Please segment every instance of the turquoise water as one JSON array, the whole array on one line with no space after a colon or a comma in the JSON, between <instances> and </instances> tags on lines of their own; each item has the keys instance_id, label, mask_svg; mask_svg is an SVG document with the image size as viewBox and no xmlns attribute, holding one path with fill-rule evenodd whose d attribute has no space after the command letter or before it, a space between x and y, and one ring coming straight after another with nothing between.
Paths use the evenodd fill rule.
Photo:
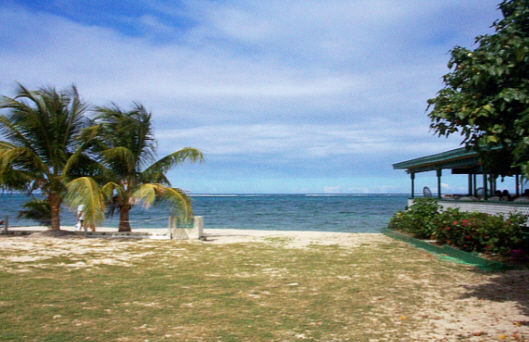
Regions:
<instances>
[{"instance_id":1,"label":"turquoise water","mask_svg":"<svg viewBox=\"0 0 529 342\"><path fill-rule=\"evenodd\" d=\"M192 196L195 215L204 216L205 228L226 228L272 230L317 231L348 232L379 232L381 228L385 227L393 214L406 206L408 195L398 194L379 194L357 195L353 194L341 195L310 195L306 194L292 195L267 195L198 195ZM145 210L136 206L131 212L131 224L133 228L167 228L168 209L155 207ZM35 225L35 222L15 219L27 197L19 194L2 194L0 198L0 217L9 216L10 226ZM61 225L75 225L75 213L68 208L63 208L61 218ZM104 226L109 227L118 227L118 217L106 219Z\"/></svg>"}]
</instances>

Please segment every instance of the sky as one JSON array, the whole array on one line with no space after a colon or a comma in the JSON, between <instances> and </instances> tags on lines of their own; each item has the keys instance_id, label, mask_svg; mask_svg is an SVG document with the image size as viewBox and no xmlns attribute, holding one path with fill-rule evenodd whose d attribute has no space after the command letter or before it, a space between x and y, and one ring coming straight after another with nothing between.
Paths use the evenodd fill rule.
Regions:
<instances>
[{"instance_id":1,"label":"sky","mask_svg":"<svg viewBox=\"0 0 529 342\"><path fill-rule=\"evenodd\" d=\"M497 8L499 0L280 0L256 1L156 0L0 0L0 95L13 96L17 82L31 89L52 85L60 90L75 84L84 100L93 105L102 106L114 103L127 110L135 102L141 102L153 115L159 157L185 147L196 147L205 154L206 162L199 164L182 164L167 173L172 185L194 193L409 193L410 177L402 170L394 170L391 164L460 147L461 137L439 138L430 131L426 103L443 87L442 76L448 72L449 51L457 45L473 49L475 37L493 32L489 26L502 15ZM447 176L442 179L443 192L461 192L467 189L465 177ZM428 186L435 191L438 184L434 173L417 174L416 189Z\"/></svg>"}]
</instances>

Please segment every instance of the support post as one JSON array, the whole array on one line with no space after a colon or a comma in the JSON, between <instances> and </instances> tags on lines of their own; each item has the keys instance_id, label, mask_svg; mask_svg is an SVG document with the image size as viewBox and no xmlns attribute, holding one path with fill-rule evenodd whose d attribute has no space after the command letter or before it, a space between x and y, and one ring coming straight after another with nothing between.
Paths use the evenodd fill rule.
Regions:
<instances>
[{"instance_id":1,"label":"support post","mask_svg":"<svg viewBox=\"0 0 529 342\"><path fill-rule=\"evenodd\" d=\"M497 190L497 176L493 174L493 175L490 176L492 177L491 181L493 185L493 188L494 194Z\"/></svg>"},{"instance_id":2,"label":"support post","mask_svg":"<svg viewBox=\"0 0 529 342\"><path fill-rule=\"evenodd\" d=\"M473 190L473 178L471 173L469 173L468 176L468 194L469 196L473 196L474 195Z\"/></svg>"},{"instance_id":3,"label":"support post","mask_svg":"<svg viewBox=\"0 0 529 342\"><path fill-rule=\"evenodd\" d=\"M487 200L488 198L488 186L487 175L484 170L483 173L483 180L484 196L484 200Z\"/></svg>"},{"instance_id":4,"label":"support post","mask_svg":"<svg viewBox=\"0 0 529 342\"><path fill-rule=\"evenodd\" d=\"M438 199L441 199L441 183L442 169L437 169L438 187Z\"/></svg>"},{"instance_id":5,"label":"support post","mask_svg":"<svg viewBox=\"0 0 529 342\"><path fill-rule=\"evenodd\" d=\"M519 175L517 174L515 175L516 191L516 197L519 197L520 195L520 188Z\"/></svg>"},{"instance_id":6,"label":"support post","mask_svg":"<svg viewBox=\"0 0 529 342\"><path fill-rule=\"evenodd\" d=\"M413 172L410 174L411 178L411 198L414 199L415 187L415 173Z\"/></svg>"},{"instance_id":7,"label":"support post","mask_svg":"<svg viewBox=\"0 0 529 342\"><path fill-rule=\"evenodd\" d=\"M4 219L4 233L7 234L8 232L9 221L9 217L6 215Z\"/></svg>"}]
</instances>

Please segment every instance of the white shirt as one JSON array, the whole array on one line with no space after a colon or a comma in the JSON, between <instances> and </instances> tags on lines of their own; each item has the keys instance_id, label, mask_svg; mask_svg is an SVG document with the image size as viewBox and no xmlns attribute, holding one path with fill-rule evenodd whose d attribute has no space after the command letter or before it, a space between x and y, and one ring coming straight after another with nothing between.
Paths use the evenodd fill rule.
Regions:
<instances>
[{"instance_id":1,"label":"white shirt","mask_svg":"<svg viewBox=\"0 0 529 342\"><path fill-rule=\"evenodd\" d=\"M78 206L77 211L78 220L84 220L85 213L84 210L84 205L82 204Z\"/></svg>"}]
</instances>

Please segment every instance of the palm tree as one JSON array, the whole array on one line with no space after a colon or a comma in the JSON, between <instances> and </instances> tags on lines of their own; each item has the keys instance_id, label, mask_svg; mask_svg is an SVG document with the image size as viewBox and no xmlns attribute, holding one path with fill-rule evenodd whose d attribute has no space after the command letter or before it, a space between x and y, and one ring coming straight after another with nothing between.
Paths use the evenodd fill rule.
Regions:
<instances>
[{"instance_id":1,"label":"palm tree","mask_svg":"<svg viewBox=\"0 0 529 342\"><path fill-rule=\"evenodd\" d=\"M83 146L76 138L85 126L87 122L84 116L87 106L80 98L75 85L58 93L55 88L49 87L31 91L19 84L15 98L3 96L0 102L0 109L8 109L8 113L0 116L0 178L0 186L4 189L23 191L31 193L37 190L41 191L49 205L50 229L55 230L60 230L60 208L66 193L67 174L66 165L70 165L68 169L74 174L81 161L86 157L82 155ZM72 156L76 156L76 163L71 160Z\"/></svg>"},{"instance_id":2,"label":"palm tree","mask_svg":"<svg viewBox=\"0 0 529 342\"><path fill-rule=\"evenodd\" d=\"M78 199L79 203L86 203L90 208L90 202L96 202L105 199L111 215L118 210L120 214L119 231L131 231L129 213L134 204L142 204L146 207L159 202L164 202L170 206L172 213L181 217L189 217L192 213L190 199L181 189L173 188L165 175L171 168L185 161L195 162L204 160L203 154L195 148L185 148L170 154L156 161L156 151L157 147L152 126L152 115L140 104L134 103L132 110L127 112L114 105L107 107L97 107L95 111L94 126L83 133L99 142L94 145L94 149L100 156L100 162L103 167L101 174L104 184L101 188L102 196L97 194L94 187L87 189L88 182L86 178L80 178L73 181L70 185L72 190L76 187L75 193L81 193L84 188L85 195ZM99 203L99 209L104 206Z\"/></svg>"}]
</instances>

